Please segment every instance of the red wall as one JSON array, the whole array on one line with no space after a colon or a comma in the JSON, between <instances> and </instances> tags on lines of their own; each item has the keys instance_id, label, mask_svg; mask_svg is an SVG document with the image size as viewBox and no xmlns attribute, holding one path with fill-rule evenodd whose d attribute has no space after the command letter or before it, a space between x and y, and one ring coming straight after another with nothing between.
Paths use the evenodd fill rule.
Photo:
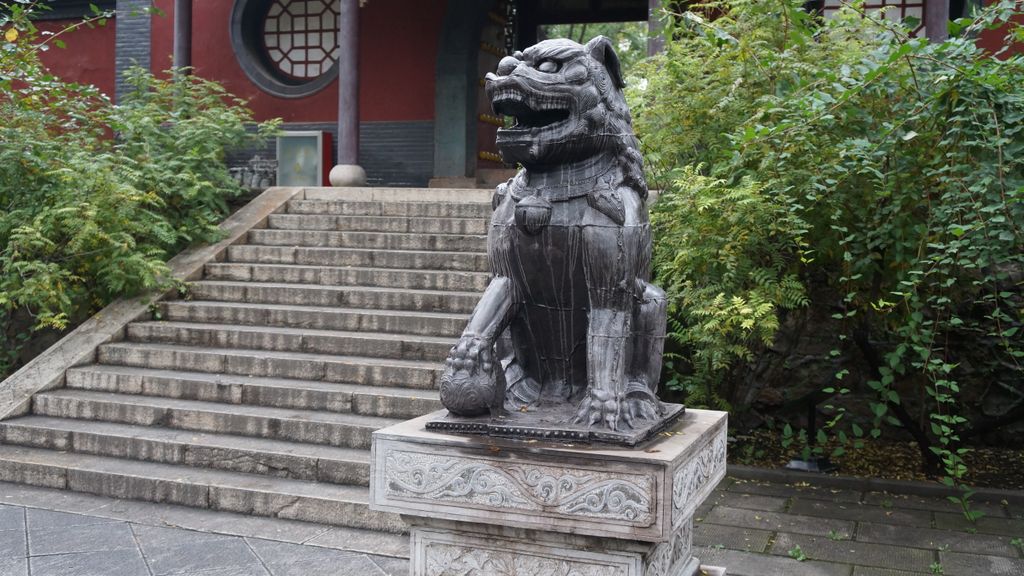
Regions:
<instances>
[{"instance_id":1,"label":"red wall","mask_svg":"<svg viewBox=\"0 0 1024 576\"><path fill-rule=\"evenodd\" d=\"M1007 36L1009 30L1007 26L993 30L987 30L982 33L978 41L978 45L990 52L995 52L999 50L1008 43L1009 39ZM1024 52L1024 44L1018 42L1012 44L1008 50L999 57L1006 58L1014 54L1018 54ZM1019 25L1024 25L1024 13L1013 18L1014 22ZM991 5L996 0L986 0L985 5Z\"/></svg>"},{"instance_id":2,"label":"red wall","mask_svg":"<svg viewBox=\"0 0 1024 576\"><path fill-rule=\"evenodd\" d=\"M113 98L115 87L114 59L115 55L115 23L112 18L102 27L89 28L83 26L60 36L66 45L64 49L57 48L51 40L51 49L41 53L41 60L54 74L68 81L94 85L107 95ZM79 20L56 20L36 22L40 31L58 32Z\"/></svg>"},{"instance_id":3,"label":"red wall","mask_svg":"<svg viewBox=\"0 0 1024 576\"><path fill-rule=\"evenodd\" d=\"M446 0L418 0L412 10L411 3L400 0L371 0L360 11L360 120L365 121L431 120L434 116L434 84L438 44ZM229 24L232 1L220 0L215 2L195 1L193 5L193 65L198 75L221 82L229 91L247 100L258 119L280 117L286 122L332 122L337 120L337 81L310 97L291 99L274 97L262 91L248 79L238 62L230 43ZM155 4L166 15L153 17L151 65L155 71L170 67L173 44L173 0L156 0Z\"/></svg>"}]
</instances>

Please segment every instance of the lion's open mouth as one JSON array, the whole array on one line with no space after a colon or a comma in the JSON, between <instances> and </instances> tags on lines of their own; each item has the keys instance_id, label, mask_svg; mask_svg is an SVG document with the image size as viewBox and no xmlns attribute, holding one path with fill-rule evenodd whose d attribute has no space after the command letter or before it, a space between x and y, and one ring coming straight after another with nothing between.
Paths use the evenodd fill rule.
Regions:
<instances>
[{"instance_id":1,"label":"lion's open mouth","mask_svg":"<svg viewBox=\"0 0 1024 576\"><path fill-rule=\"evenodd\" d=\"M496 114L513 117L515 121L512 129L539 128L546 127L568 119L571 114L570 109L560 102L554 101L546 102L540 105L530 105L518 92L510 92L497 96L493 102L493 108Z\"/></svg>"}]
</instances>

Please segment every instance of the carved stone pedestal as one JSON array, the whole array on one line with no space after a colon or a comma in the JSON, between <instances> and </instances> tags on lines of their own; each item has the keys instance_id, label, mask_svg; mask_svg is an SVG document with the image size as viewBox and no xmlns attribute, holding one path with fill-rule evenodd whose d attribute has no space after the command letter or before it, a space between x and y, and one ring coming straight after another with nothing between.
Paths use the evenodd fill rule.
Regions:
<instances>
[{"instance_id":1,"label":"carved stone pedestal","mask_svg":"<svg viewBox=\"0 0 1024 576\"><path fill-rule=\"evenodd\" d=\"M726 413L689 409L676 424L647 443L634 448L510 440L490 437L450 435L425 431L425 423L442 415L438 412L374 432L370 498L372 509L401 513L411 527L412 576L482 575L526 576L695 576L700 573L724 575L724 570L701 566L691 552L693 513L726 473Z\"/></svg>"}]
</instances>

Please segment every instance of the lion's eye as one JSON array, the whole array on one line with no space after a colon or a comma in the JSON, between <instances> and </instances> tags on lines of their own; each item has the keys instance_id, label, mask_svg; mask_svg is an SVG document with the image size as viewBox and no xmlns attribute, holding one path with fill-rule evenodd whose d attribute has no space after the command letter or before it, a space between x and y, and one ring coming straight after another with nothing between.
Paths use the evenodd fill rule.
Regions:
<instances>
[{"instance_id":1,"label":"lion's eye","mask_svg":"<svg viewBox=\"0 0 1024 576\"><path fill-rule=\"evenodd\" d=\"M547 73L553 73L558 71L560 67L558 62L550 59L545 59L538 63L537 68L539 71Z\"/></svg>"}]
</instances>

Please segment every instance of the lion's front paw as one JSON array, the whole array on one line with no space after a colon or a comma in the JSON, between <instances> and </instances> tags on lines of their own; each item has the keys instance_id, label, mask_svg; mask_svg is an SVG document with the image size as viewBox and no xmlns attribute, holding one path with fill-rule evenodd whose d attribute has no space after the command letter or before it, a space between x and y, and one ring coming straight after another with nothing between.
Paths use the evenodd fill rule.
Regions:
<instances>
[{"instance_id":1,"label":"lion's front paw","mask_svg":"<svg viewBox=\"0 0 1024 576\"><path fill-rule=\"evenodd\" d=\"M452 371L463 370L474 375L480 369L489 374L493 369L493 344L485 341L476 336L468 335L463 335L457 344L451 348L445 365Z\"/></svg>"},{"instance_id":2,"label":"lion's front paw","mask_svg":"<svg viewBox=\"0 0 1024 576\"><path fill-rule=\"evenodd\" d=\"M574 423L590 426L599 425L615 431L624 431L633 429L646 420L654 420L660 417L660 403L657 398L646 386L630 384L625 393L615 394L609 391L590 389L579 405Z\"/></svg>"},{"instance_id":3,"label":"lion's front paw","mask_svg":"<svg viewBox=\"0 0 1024 576\"><path fill-rule=\"evenodd\" d=\"M493 368L493 345L477 337L464 335L451 350L439 386L440 399L443 405L456 415L465 416L478 416L486 413L499 401L503 379L499 379Z\"/></svg>"}]
</instances>

